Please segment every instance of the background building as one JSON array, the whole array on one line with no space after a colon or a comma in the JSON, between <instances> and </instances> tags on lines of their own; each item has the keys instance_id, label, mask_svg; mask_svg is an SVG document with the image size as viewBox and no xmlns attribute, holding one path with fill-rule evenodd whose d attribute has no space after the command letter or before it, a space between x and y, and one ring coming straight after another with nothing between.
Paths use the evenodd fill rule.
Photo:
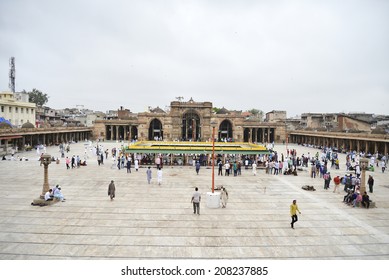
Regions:
<instances>
[{"instance_id":1,"label":"background building","mask_svg":"<svg viewBox=\"0 0 389 280\"><path fill-rule=\"evenodd\" d=\"M211 102L196 102L191 98L188 102L176 101L171 102L169 111L167 112L158 107L154 109L149 108L148 112L127 115L125 110L121 107L117 119L95 120L94 131L95 137L106 140L157 140L180 141L212 141L212 126L214 125L216 129L216 138L220 141L253 142L262 143L282 142L285 141L285 121L281 122L265 122L258 118L251 118L239 111L230 111L224 108L215 113ZM119 119L119 115L124 117Z\"/></svg>"},{"instance_id":2,"label":"background building","mask_svg":"<svg viewBox=\"0 0 389 280\"><path fill-rule=\"evenodd\" d=\"M36 107L35 103L28 102L28 94L23 93L1 92L0 95L0 116L7 120L15 127L20 127L26 123L30 123L35 127L36 113Z\"/></svg>"}]
</instances>

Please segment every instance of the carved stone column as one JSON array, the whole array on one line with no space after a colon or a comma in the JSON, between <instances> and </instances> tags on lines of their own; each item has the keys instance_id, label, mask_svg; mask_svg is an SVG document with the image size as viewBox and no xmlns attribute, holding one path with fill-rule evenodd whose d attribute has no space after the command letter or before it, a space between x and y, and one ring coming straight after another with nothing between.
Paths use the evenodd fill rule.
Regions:
<instances>
[{"instance_id":1,"label":"carved stone column","mask_svg":"<svg viewBox=\"0 0 389 280\"><path fill-rule=\"evenodd\" d=\"M51 156L48 154L44 154L41 159L41 163L44 167L44 181L42 190L42 194L39 197L44 199L44 197L47 191L49 191L48 174L48 166L51 162Z\"/></svg>"},{"instance_id":2,"label":"carved stone column","mask_svg":"<svg viewBox=\"0 0 389 280\"><path fill-rule=\"evenodd\" d=\"M368 168L369 164L369 160L366 158L361 158L360 160L361 176L360 193L363 194L366 190L366 169Z\"/></svg>"}]
</instances>

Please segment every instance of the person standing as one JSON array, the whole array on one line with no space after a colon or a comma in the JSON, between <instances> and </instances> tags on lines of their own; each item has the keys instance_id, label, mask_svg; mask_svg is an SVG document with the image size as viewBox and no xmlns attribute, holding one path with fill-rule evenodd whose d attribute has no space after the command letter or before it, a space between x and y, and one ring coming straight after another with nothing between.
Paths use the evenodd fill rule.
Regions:
<instances>
[{"instance_id":1,"label":"person standing","mask_svg":"<svg viewBox=\"0 0 389 280\"><path fill-rule=\"evenodd\" d=\"M75 155L73 155L71 161L71 167L72 169L75 168L75 162L76 158L75 160Z\"/></svg>"},{"instance_id":2,"label":"person standing","mask_svg":"<svg viewBox=\"0 0 389 280\"><path fill-rule=\"evenodd\" d=\"M382 160L381 163L382 173L384 173L386 168L386 164L385 160Z\"/></svg>"},{"instance_id":3,"label":"person standing","mask_svg":"<svg viewBox=\"0 0 389 280\"><path fill-rule=\"evenodd\" d=\"M135 170L138 171L139 167L139 160L137 159L136 158L134 162L135 168Z\"/></svg>"},{"instance_id":4,"label":"person standing","mask_svg":"<svg viewBox=\"0 0 389 280\"><path fill-rule=\"evenodd\" d=\"M103 166L104 164L104 158L103 153L98 154L100 155L100 162Z\"/></svg>"},{"instance_id":5,"label":"person standing","mask_svg":"<svg viewBox=\"0 0 389 280\"><path fill-rule=\"evenodd\" d=\"M161 159L158 155L155 160L155 163L157 167L157 170L159 170L161 162Z\"/></svg>"},{"instance_id":6,"label":"person standing","mask_svg":"<svg viewBox=\"0 0 389 280\"><path fill-rule=\"evenodd\" d=\"M69 156L68 158L67 156L65 161L67 169L70 169L70 165L71 159L70 161Z\"/></svg>"},{"instance_id":7,"label":"person standing","mask_svg":"<svg viewBox=\"0 0 389 280\"><path fill-rule=\"evenodd\" d=\"M369 192L372 193L373 193L373 190L374 180L372 176L373 175L369 175L368 183L369 187Z\"/></svg>"},{"instance_id":8,"label":"person standing","mask_svg":"<svg viewBox=\"0 0 389 280\"><path fill-rule=\"evenodd\" d=\"M127 169L127 173L131 173L131 161L132 160L128 159L126 165Z\"/></svg>"},{"instance_id":9,"label":"person standing","mask_svg":"<svg viewBox=\"0 0 389 280\"><path fill-rule=\"evenodd\" d=\"M329 189L331 180L332 179L330 173L331 172L327 172L323 175L324 183L324 188L325 190Z\"/></svg>"},{"instance_id":10,"label":"person standing","mask_svg":"<svg viewBox=\"0 0 389 280\"><path fill-rule=\"evenodd\" d=\"M197 187L195 187L195 191L192 196L191 203L192 201L193 205L194 215L197 212L198 215L200 215L200 206L201 196L200 192L199 192Z\"/></svg>"},{"instance_id":11,"label":"person standing","mask_svg":"<svg viewBox=\"0 0 389 280\"><path fill-rule=\"evenodd\" d=\"M149 185L151 182L152 176L152 172L150 168L150 165L146 171L147 179Z\"/></svg>"},{"instance_id":12,"label":"person standing","mask_svg":"<svg viewBox=\"0 0 389 280\"><path fill-rule=\"evenodd\" d=\"M359 164L356 164L355 167L355 173L357 178L360 178L361 174L361 170Z\"/></svg>"},{"instance_id":13,"label":"person standing","mask_svg":"<svg viewBox=\"0 0 389 280\"><path fill-rule=\"evenodd\" d=\"M226 161L225 166L225 176L229 176L230 165L228 161Z\"/></svg>"},{"instance_id":14,"label":"person standing","mask_svg":"<svg viewBox=\"0 0 389 280\"><path fill-rule=\"evenodd\" d=\"M222 172L223 166L223 164L221 160L218 162L218 177L219 175L223 176Z\"/></svg>"},{"instance_id":15,"label":"person standing","mask_svg":"<svg viewBox=\"0 0 389 280\"><path fill-rule=\"evenodd\" d=\"M161 167L159 167L157 173L157 180L159 186L160 184L161 186L163 173Z\"/></svg>"},{"instance_id":16,"label":"person standing","mask_svg":"<svg viewBox=\"0 0 389 280\"><path fill-rule=\"evenodd\" d=\"M238 168L236 161L233 163L233 172L234 176L237 176L237 172Z\"/></svg>"},{"instance_id":17,"label":"person standing","mask_svg":"<svg viewBox=\"0 0 389 280\"><path fill-rule=\"evenodd\" d=\"M292 204L290 206L290 213L292 220L291 224L291 228L294 229L294 223L298 221L297 211L300 215L301 213L296 202L296 200L293 200Z\"/></svg>"},{"instance_id":18,"label":"person standing","mask_svg":"<svg viewBox=\"0 0 389 280\"><path fill-rule=\"evenodd\" d=\"M316 178L316 165L314 164L312 164L311 169L311 178Z\"/></svg>"},{"instance_id":19,"label":"person standing","mask_svg":"<svg viewBox=\"0 0 389 280\"><path fill-rule=\"evenodd\" d=\"M255 161L253 161L252 166L252 172L255 177L257 173L257 165Z\"/></svg>"},{"instance_id":20,"label":"person standing","mask_svg":"<svg viewBox=\"0 0 389 280\"><path fill-rule=\"evenodd\" d=\"M226 187L221 187L221 200L222 208L226 208L226 207L228 200L228 193L226 189L224 188Z\"/></svg>"},{"instance_id":21,"label":"person standing","mask_svg":"<svg viewBox=\"0 0 389 280\"><path fill-rule=\"evenodd\" d=\"M112 201L115 196L115 185L113 180L111 180L111 182L108 187L108 196L109 196Z\"/></svg>"},{"instance_id":22,"label":"person standing","mask_svg":"<svg viewBox=\"0 0 389 280\"><path fill-rule=\"evenodd\" d=\"M196 161L195 167L196 171L197 176L199 173L200 168L200 164L199 161Z\"/></svg>"}]
</instances>

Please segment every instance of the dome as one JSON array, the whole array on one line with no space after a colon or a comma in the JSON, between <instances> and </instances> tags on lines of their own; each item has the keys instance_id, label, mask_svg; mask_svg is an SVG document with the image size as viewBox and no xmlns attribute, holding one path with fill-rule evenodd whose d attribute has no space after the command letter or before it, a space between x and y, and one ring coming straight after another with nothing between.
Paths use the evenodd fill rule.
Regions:
<instances>
[{"instance_id":1,"label":"dome","mask_svg":"<svg viewBox=\"0 0 389 280\"><path fill-rule=\"evenodd\" d=\"M9 124L5 122L0 122L0 129L12 128L10 127L13 127Z\"/></svg>"},{"instance_id":2,"label":"dome","mask_svg":"<svg viewBox=\"0 0 389 280\"><path fill-rule=\"evenodd\" d=\"M35 128L35 127L32 123L28 122L27 122L23 124L22 127L23 128Z\"/></svg>"},{"instance_id":3,"label":"dome","mask_svg":"<svg viewBox=\"0 0 389 280\"><path fill-rule=\"evenodd\" d=\"M224 108L222 108L216 113L219 114L229 114L230 113L228 109L227 111L227 109L223 107Z\"/></svg>"},{"instance_id":4,"label":"dome","mask_svg":"<svg viewBox=\"0 0 389 280\"><path fill-rule=\"evenodd\" d=\"M150 112L155 113L167 113L165 111L158 107L157 108L151 109Z\"/></svg>"}]
</instances>

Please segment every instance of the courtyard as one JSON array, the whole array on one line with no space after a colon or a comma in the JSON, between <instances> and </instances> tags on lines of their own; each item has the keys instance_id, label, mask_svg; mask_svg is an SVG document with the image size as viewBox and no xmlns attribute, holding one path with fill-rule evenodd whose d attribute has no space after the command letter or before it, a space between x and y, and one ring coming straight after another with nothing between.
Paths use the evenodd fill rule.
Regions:
<instances>
[{"instance_id":1,"label":"courtyard","mask_svg":"<svg viewBox=\"0 0 389 280\"><path fill-rule=\"evenodd\" d=\"M25 157L29 161L0 161L1 186L0 191L0 260L14 260L117 259L234 259L317 260L389 260L389 175L377 169L369 173L375 178L374 193L369 195L378 207L369 209L351 207L342 203L344 192L333 193L333 181L329 190L324 190L322 178L311 179L308 171L300 171L297 176L273 175L265 174L264 169L259 169L256 176L243 167L241 176L218 176L215 167L215 186L224 185L230 194L227 208L210 209L206 207L206 193L211 190L211 168L202 167L197 176L193 166L164 166L162 186L156 183L156 169L152 168L153 176L152 183L147 185L146 168L141 166L138 172L127 173L125 169L118 170L112 163L111 155L99 167L96 156L88 150L87 166L67 170L63 158L58 165L54 161L49 167L49 186L61 185L66 201L43 207L32 206L31 202L41 194L43 181L43 167L39 164L37 151L18 153L18 157ZM295 198L302 213L293 231L290 226L289 206ZM201 215L194 215L190 198L196 186L202 194ZM71 144L71 150L66 156L84 156L86 143ZM288 149L296 149L298 156L309 153L313 155L319 150L290 144ZM345 174L345 154L340 154L340 170L330 169L332 177ZM111 179L116 183L116 197L112 202L107 195L107 189ZM106 149L119 148L121 144L113 142L99 142ZM60 158L58 146L47 147L47 153ZM275 145L276 152L286 154L286 145ZM302 190L302 185L310 185L316 188L314 192Z\"/></svg>"}]
</instances>

